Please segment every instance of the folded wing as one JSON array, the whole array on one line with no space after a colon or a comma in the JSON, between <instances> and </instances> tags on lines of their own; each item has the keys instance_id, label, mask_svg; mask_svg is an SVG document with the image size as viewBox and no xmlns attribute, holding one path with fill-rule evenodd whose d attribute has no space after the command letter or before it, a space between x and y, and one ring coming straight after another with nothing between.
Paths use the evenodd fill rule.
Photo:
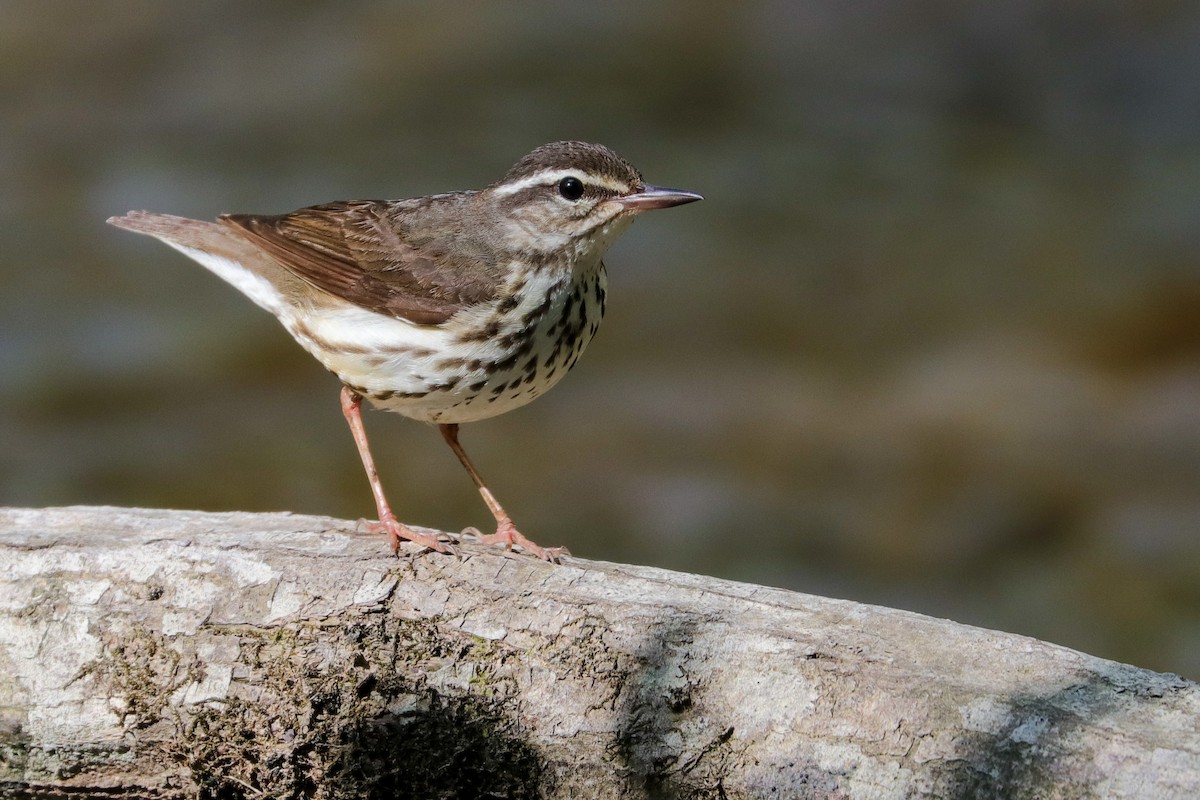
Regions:
<instances>
[{"instance_id":1,"label":"folded wing","mask_svg":"<svg viewBox=\"0 0 1200 800\"><path fill-rule=\"evenodd\" d=\"M220 218L301 279L320 290L367 309L420 324L439 325L464 308L495 298L498 287L494 264L479 263L482 256L449 246L459 231L446 231L443 237L410 235L398 221L392 204L385 201L351 201L314 206L279 216L225 215Z\"/></svg>"}]
</instances>

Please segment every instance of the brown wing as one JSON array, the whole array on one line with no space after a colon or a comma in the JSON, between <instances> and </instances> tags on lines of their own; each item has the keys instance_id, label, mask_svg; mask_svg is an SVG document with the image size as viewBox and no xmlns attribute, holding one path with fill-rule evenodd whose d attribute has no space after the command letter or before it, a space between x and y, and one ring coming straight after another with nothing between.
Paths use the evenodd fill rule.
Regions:
<instances>
[{"instance_id":1,"label":"brown wing","mask_svg":"<svg viewBox=\"0 0 1200 800\"><path fill-rule=\"evenodd\" d=\"M311 207L281 216L222 215L220 221L236 229L289 270L316 288L370 310L422 324L441 324L462 308L496 297L495 264L479 263L475 252L446 245L462 235L461 230L447 230L442 238L408 236L391 215L395 205L384 201L348 201Z\"/></svg>"}]
</instances>

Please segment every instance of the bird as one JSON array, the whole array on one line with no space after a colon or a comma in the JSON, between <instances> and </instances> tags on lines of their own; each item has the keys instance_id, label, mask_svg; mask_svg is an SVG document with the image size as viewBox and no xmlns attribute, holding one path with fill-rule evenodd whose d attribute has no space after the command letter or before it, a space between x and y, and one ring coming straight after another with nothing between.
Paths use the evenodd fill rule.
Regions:
<instances>
[{"instance_id":1,"label":"bird","mask_svg":"<svg viewBox=\"0 0 1200 800\"><path fill-rule=\"evenodd\" d=\"M481 477L459 442L458 427L521 407L553 387L572 368L600 325L607 297L605 251L641 212L703 200L699 193L646 184L638 170L606 146L578 141L558 141L539 146L519 160L497 181L480 190L458 191L402 200L362 200L325 203L278 215L222 214L214 222L137 210L107 220L114 226L156 238L207 268L277 318L290 335L341 381L341 409L353 435L376 505L378 522L366 523L370 531L386 534L394 554L406 540L441 553L453 552L442 535L418 531L399 521L385 497L360 414L364 398L374 407L435 425L473 481L496 522L495 534L466 529L480 541L556 562L567 549L540 546L522 534Z\"/></svg>"}]
</instances>

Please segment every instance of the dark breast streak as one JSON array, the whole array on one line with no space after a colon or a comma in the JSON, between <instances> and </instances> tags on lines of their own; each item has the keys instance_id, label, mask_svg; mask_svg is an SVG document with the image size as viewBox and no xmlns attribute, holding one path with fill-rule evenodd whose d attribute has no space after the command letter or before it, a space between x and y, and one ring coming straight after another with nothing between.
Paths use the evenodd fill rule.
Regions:
<instances>
[{"instance_id":1,"label":"dark breast streak","mask_svg":"<svg viewBox=\"0 0 1200 800\"><path fill-rule=\"evenodd\" d=\"M558 306L550 296L523 319L524 327L500 339L508 354L493 365L497 374L508 378L504 381L490 383L488 390L488 402L495 402L500 398L515 399L523 394L532 399L550 387L573 366L579 355L598 328L603 312L601 297L601 266L599 270L581 276L572 283Z\"/></svg>"},{"instance_id":2,"label":"dark breast streak","mask_svg":"<svg viewBox=\"0 0 1200 800\"><path fill-rule=\"evenodd\" d=\"M466 422L486 418L523 405L552 387L569 371L597 330L604 312L604 269L601 263L596 269L574 277L569 285L548 292L538 303L513 319L522 303L497 302L492 312L480 322L459 332L434 365L432 372L422 376L423 391L396 392L392 391L362 392L379 406L432 422Z\"/></svg>"},{"instance_id":3,"label":"dark breast streak","mask_svg":"<svg viewBox=\"0 0 1200 800\"><path fill-rule=\"evenodd\" d=\"M490 376L485 389L475 397L464 398L463 405L474 405L482 402L492 405L499 404L507 407L528 402L553 386L571 369L586 345L598 329L603 314L604 298L602 263L595 271L578 276L563 294L549 296L523 317L521 327L501 337L498 341L505 354L487 367Z\"/></svg>"}]
</instances>

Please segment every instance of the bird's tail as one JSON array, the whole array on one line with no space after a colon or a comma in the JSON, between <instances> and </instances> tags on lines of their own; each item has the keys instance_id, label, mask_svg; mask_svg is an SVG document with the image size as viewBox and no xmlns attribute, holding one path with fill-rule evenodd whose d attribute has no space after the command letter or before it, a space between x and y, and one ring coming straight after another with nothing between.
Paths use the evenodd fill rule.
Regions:
<instances>
[{"instance_id":1,"label":"bird's tail","mask_svg":"<svg viewBox=\"0 0 1200 800\"><path fill-rule=\"evenodd\" d=\"M288 312L289 306L284 297L294 294L301 281L263 251L241 236L233 228L218 223L144 211L132 211L125 215L108 219L108 224L156 238L193 259L232 285L261 307L280 317Z\"/></svg>"}]
</instances>

